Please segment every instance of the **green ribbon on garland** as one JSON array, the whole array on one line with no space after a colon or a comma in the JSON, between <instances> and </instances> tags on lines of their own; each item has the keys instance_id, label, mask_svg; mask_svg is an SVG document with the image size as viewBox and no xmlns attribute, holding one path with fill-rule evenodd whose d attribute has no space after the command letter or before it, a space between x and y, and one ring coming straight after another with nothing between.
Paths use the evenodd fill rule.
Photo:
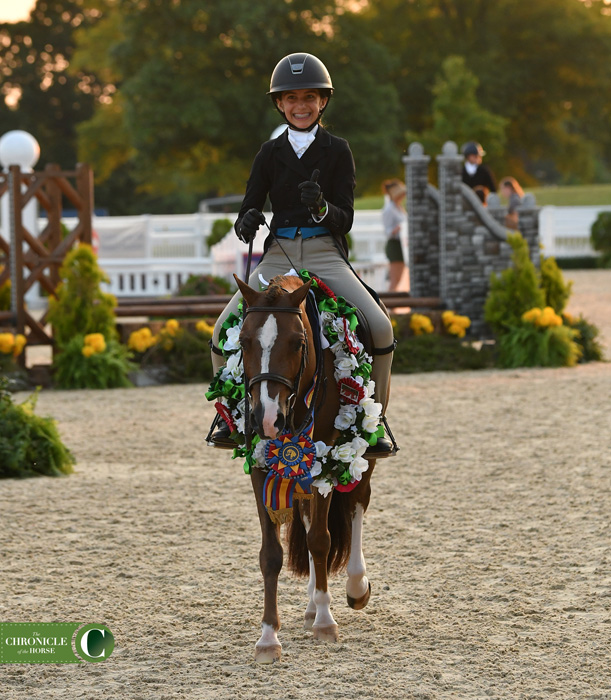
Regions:
<instances>
[{"instance_id":1,"label":"green ribbon on garland","mask_svg":"<svg viewBox=\"0 0 611 700\"><path fill-rule=\"evenodd\" d=\"M224 397L232 399L239 402L245 397L245 388L244 384L236 384L231 378L224 381L220 381L220 374L223 368L221 369L211 384L209 390L204 394L209 401L219 397Z\"/></svg>"},{"instance_id":2,"label":"green ribbon on garland","mask_svg":"<svg viewBox=\"0 0 611 700\"><path fill-rule=\"evenodd\" d=\"M379 425L377 429L373 434L372 432L367 440L370 446L374 446L377 444L378 438L382 438L384 435L384 429L383 425Z\"/></svg>"}]
</instances>

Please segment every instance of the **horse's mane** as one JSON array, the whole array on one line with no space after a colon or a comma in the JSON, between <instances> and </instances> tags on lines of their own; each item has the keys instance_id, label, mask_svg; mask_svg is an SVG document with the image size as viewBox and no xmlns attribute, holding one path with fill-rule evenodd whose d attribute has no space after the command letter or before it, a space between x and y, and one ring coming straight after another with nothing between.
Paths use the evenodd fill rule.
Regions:
<instances>
[{"instance_id":1,"label":"horse's mane","mask_svg":"<svg viewBox=\"0 0 611 700\"><path fill-rule=\"evenodd\" d=\"M303 281L298 276L287 276L279 275L272 278L266 293L266 297L271 303L277 299L282 295L294 290L303 285Z\"/></svg>"}]
</instances>

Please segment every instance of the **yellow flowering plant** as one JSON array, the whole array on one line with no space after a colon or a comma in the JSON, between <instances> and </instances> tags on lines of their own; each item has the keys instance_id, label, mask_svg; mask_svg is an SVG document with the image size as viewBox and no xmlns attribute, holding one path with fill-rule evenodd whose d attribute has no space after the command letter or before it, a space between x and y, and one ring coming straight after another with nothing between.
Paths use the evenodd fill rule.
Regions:
<instances>
[{"instance_id":1,"label":"yellow flowering plant","mask_svg":"<svg viewBox=\"0 0 611 700\"><path fill-rule=\"evenodd\" d=\"M433 323L429 317L422 314L415 313L411 315L410 322L410 328L415 336L433 333L434 329Z\"/></svg>"},{"instance_id":2,"label":"yellow flowering plant","mask_svg":"<svg viewBox=\"0 0 611 700\"><path fill-rule=\"evenodd\" d=\"M466 334L467 329L471 326L471 320L466 316L457 314L451 310L445 310L442 315L442 320L446 331L451 335L453 335L459 338L463 338Z\"/></svg>"},{"instance_id":3,"label":"yellow flowering plant","mask_svg":"<svg viewBox=\"0 0 611 700\"><path fill-rule=\"evenodd\" d=\"M27 341L26 337L21 334L14 334L10 332L0 332L0 372L4 373L15 369L15 359L21 355L26 345Z\"/></svg>"},{"instance_id":4,"label":"yellow flowering plant","mask_svg":"<svg viewBox=\"0 0 611 700\"><path fill-rule=\"evenodd\" d=\"M556 366L574 366L583 356L583 349L577 341L579 337L579 331L563 323L563 318L550 306L533 307L522 314L520 324L511 328L497 339L498 355L499 364L503 367Z\"/></svg>"},{"instance_id":5,"label":"yellow flowering plant","mask_svg":"<svg viewBox=\"0 0 611 700\"><path fill-rule=\"evenodd\" d=\"M147 326L138 329L129 334L128 347L135 352L135 358L143 370L156 368L155 376L157 380L159 368L163 368L163 374L168 381L179 382L205 381L211 379L212 373L209 342L212 336L213 328L207 321L201 320L195 323L189 322L181 324L177 319L168 319L156 334Z\"/></svg>"},{"instance_id":6,"label":"yellow flowering plant","mask_svg":"<svg viewBox=\"0 0 611 700\"><path fill-rule=\"evenodd\" d=\"M77 335L68 343L64 346L53 362L54 381L58 388L69 389L87 388L94 389L101 389L133 386L128 378L129 372L136 368L131 361L131 354L129 350L115 339L107 340L102 333L91 333L86 335Z\"/></svg>"}]
</instances>

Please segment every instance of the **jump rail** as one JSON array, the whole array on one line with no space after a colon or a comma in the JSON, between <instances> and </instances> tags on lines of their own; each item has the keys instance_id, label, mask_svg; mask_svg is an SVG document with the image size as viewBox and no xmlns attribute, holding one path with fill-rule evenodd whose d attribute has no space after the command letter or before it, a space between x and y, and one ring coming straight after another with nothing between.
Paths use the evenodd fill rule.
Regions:
<instances>
[{"instance_id":1,"label":"jump rail","mask_svg":"<svg viewBox=\"0 0 611 700\"><path fill-rule=\"evenodd\" d=\"M129 298L119 299L115 311L116 317L150 316L167 317L191 317L212 316L220 314L233 295L211 295L209 296L194 296L163 298ZM444 307L441 298L431 297L413 297L407 292L383 292L378 295L387 308L408 307L422 309L439 309Z\"/></svg>"}]
</instances>

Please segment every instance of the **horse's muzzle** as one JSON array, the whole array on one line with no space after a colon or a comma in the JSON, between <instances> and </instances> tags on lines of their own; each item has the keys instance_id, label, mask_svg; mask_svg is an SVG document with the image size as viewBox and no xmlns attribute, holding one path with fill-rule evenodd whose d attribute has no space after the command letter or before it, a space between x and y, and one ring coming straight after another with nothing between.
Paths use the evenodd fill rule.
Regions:
<instances>
[{"instance_id":1,"label":"horse's muzzle","mask_svg":"<svg viewBox=\"0 0 611 700\"><path fill-rule=\"evenodd\" d=\"M256 403L252 408L250 416L251 422L251 429L259 435L263 439L272 439L277 437L285 428L287 424L287 413L279 408L274 411L270 411L271 407L264 407L262 403Z\"/></svg>"}]
</instances>

